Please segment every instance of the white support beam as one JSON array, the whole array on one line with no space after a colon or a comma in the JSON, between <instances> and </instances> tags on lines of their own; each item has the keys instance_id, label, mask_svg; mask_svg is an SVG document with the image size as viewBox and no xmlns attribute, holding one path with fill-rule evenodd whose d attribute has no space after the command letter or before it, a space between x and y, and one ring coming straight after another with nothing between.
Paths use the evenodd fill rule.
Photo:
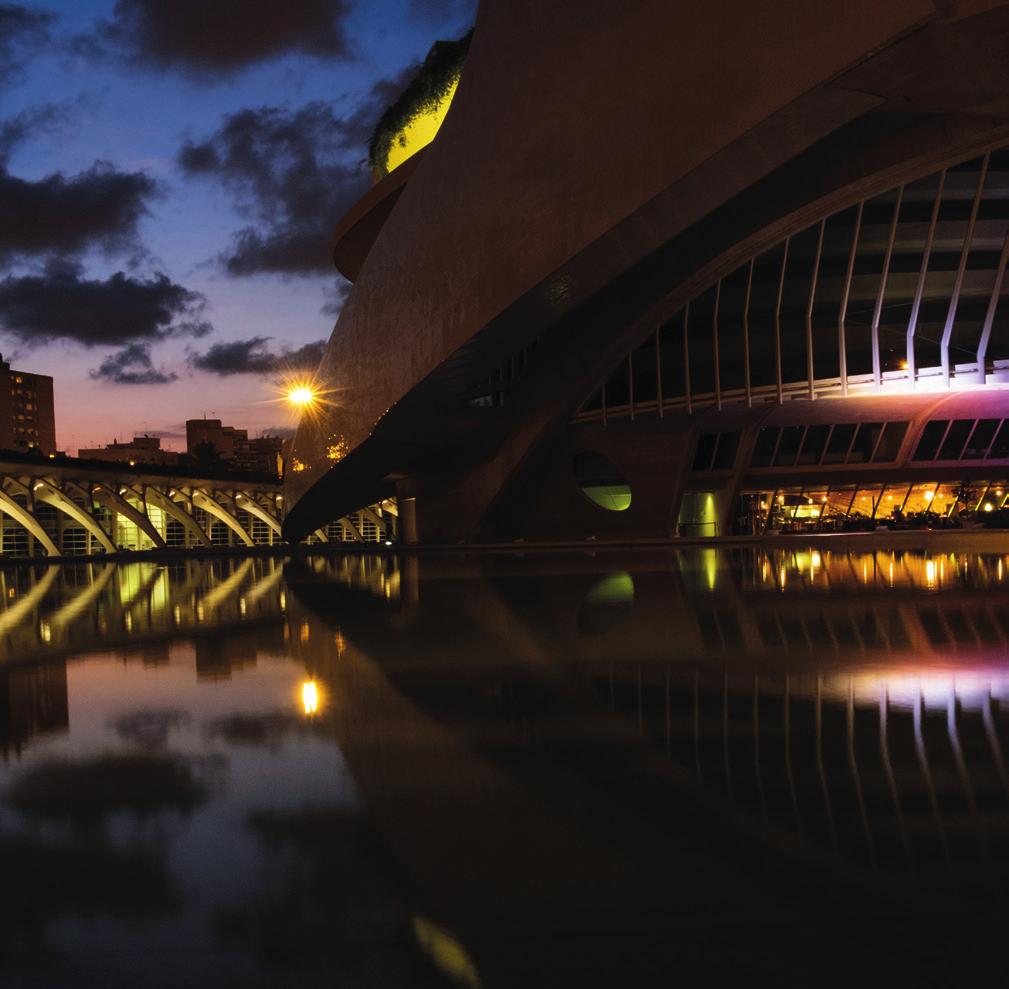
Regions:
<instances>
[{"instance_id":1,"label":"white support beam","mask_svg":"<svg viewBox=\"0 0 1009 989\"><path fill-rule=\"evenodd\" d=\"M25 508L21 506L5 492L0 491L0 511L14 519L24 528L43 546L48 556L60 556L60 550L45 531L35 517Z\"/></svg>"},{"instance_id":2,"label":"white support beam","mask_svg":"<svg viewBox=\"0 0 1009 989\"><path fill-rule=\"evenodd\" d=\"M32 486L36 500L50 505L58 510L84 528L110 553L116 552L117 548L110 536L98 523L96 519L74 502L50 482L41 479L35 481Z\"/></svg>"},{"instance_id":3,"label":"white support beam","mask_svg":"<svg viewBox=\"0 0 1009 989\"><path fill-rule=\"evenodd\" d=\"M192 495L194 505L202 509L222 522L234 531L246 546L254 546L251 535L247 533L235 516L211 496L199 489L194 489Z\"/></svg>"}]
</instances>

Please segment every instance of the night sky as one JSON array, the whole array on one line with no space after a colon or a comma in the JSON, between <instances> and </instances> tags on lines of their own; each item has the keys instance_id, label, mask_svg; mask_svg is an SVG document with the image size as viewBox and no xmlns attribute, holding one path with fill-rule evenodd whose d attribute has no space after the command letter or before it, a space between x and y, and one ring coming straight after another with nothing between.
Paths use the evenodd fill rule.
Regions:
<instances>
[{"instance_id":1,"label":"night sky","mask_svg":"<svg viewBox=\"0 0 1009 989\"><path fill-rule=\"evenodd\" d=\"M348 287L328 259L329 236L336 221L370 184L365 151L373 125L436 40L461 36L474 20L476 0L65 0L11 4L0 1L0 351L16 368L54 375L58 442L67 452L148 431L170 448L184 447L184 420L207 413L256 433L292 427L295 417L274 399L281 369L315 365Z\"/></svg>"}]
</instances>

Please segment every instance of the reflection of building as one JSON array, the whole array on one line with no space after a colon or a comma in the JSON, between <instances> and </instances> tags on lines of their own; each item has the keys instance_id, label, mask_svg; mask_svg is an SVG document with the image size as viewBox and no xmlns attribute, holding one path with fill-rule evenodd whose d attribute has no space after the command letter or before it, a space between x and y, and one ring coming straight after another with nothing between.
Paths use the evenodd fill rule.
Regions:
<instances>
[{"instance_id":1,"label":"reflection of building","mask_svg":"<svg viewBox=\"0 0 1009 989\"><path fill-rule=\"evenodd\" d=\"M791 525L869 525L889 516L926 522L985 511L987 493L1008 490L1009 380L1009 149L1009 5L958 0L940 5L912 0L855 7L818 0L749 7L721 0L704 5L648 4L631 18L618 6L586 16L573 0L541 5L519 26L505 0L484 0L453 103L435 140L380 180L338 226L334 257L355 282L320 367L321 385L341 398L301 424L294 455L305 468L289 476L287 535L303 537L320 525L396 494L404 538L439 541L530 536L713 534ZM677 57L670 60L656 38L676 38ZM594 71L570 72L572 54Z\"/></svg>"},{"instance_id":2,"label":"reflection of building","mask_svg":"<svg viewBox=\"0 0 1009 989\"><path fill-rule=\"evenodd\" d=\"M221 420L204 418L186 421L187 452L198 459L205 458L218 459L248 472L278 475L282 472L283 437L267 436L249 439L247 430L223 425Z\"/></svg>"},{"instance_id":3,"label":"reflection of building","mask_svg":"<svg viewBox=\"0 0 1009 989\"><path fill-rule=\"evenodd\" d=\"M101 448L83 448L78 451L78 457L82 459L115 462L125 462L131 465L139 463L173 465L178 463L178 454L172 451L162 450L160 437L136 436L129 442L116 441Z\"/></svg>"},{"instance_id":4,"label":"reflection of building","mask_svg":"<svg viewBox=\"0 0 1009 989\"><path fill-rule=\"evenodd\" d=\"M42 664L32 667L2 671L0 675L0 749L5 759L11 751L19 752L24 744L39 735L68 730L69 724L66 668L63 662Z\"/></svg>"},{"instance_id":5,"label":"reflection of building","mask_svg":"<svg viewBox=\"0 0 1009 989\"><path fill-rule=\"evenodd\" d=\"M202 637L194 639L194 644L197 678L203 680L220 680L229 679L233 673L245 668L255 666L257 658L257 641L254 636L237 634L225 637Z\"/></svg>"},{"instance_id":6,"label":"reflection of building","mask_svg":"<svg viewBox=\"0 0 1009 989\"><path fill-rule=\"evenodd\" d=\"M36 449L45 454L55 453L56 449L53 380L50 376L14 370L0 356L0 448L15 451L27 451Z\"/></svg>"}]
</instances>

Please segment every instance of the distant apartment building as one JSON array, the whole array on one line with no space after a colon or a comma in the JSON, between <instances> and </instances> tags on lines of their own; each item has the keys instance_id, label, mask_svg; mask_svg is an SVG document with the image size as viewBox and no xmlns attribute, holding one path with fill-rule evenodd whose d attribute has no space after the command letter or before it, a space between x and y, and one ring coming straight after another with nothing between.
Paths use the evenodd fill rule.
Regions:
<instances>
[{"instance_id":1,"label":"distant apartment building","mask_svg":"<svg viewBox=\"0 0 1009 989\"><path fill-rule=\"evenodd\" d=\"M82 459L127 463L131 465L140 464L177 465L179 461L179 454L173 451L161 450L161 438L144 435L135 437L130 441L120 442L116 440L104 447L79 449L78 457Z\"/></svg>"},{"instance_id":2,"label":"distant apartment building","mask_svg":"<svg viewBox=\"0 0 1009 989\"><path fill-rule=\"evenodd\" d=\"M21 452L37 451L46 455L56 453L55 421L52 377L13 369L0 355L0 449Z\"/></svg>"},{"instance_id":3,"label":"distant apartment building","mask_svg":"<svg viewBox=\"0 0 1009 989\"><path fill-rule=\"evenodd\" d=\"M219 461L228 466L246 472L278 475L282 473L282 460L284 440L280 437L268 436L249 439L247 430L223 425L221 419L192 419L186 422L187 452L199 462Z\"/></svg>"}]
</instances>

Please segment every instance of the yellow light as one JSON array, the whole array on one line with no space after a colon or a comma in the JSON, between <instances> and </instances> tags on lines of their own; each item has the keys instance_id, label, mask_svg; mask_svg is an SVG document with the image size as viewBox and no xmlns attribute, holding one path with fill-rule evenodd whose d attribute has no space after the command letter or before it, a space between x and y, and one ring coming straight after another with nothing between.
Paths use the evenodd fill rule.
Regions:
<instances>
[{"instance_id":1,"label":"yellow light","mask_svg":"<svg viewBox=\"0 0 1009 989\"><path fill-rule=\"evenodd\" d=\"M302 385L291 387L287 394L287 399L289 403L298 408L304 408L314 403L316 399L315 392L309 387Z\"/></svg>"},{"instance_id":2,"label":"yellow light","mask_svg":"<svg viewBox=\"0 0 1009 989\"><path fill-rule=\"evenodd\" d=\"M983 507L984 512L990 512L994 510L993 504L989 502L986 502Z\"/></svg>"},{"instance_id":3,"label":"yellow light","mask_svg":"<svg viewBox=\"0 0 1009 989\"><path fill-rule=\"evenodd\" d=\"M930 502L935 496L935 491L926 491L923 496L926 502Z\"/></svg>"},{"instance_id":4,"label":"yellow light","mask_svg":"<svg viewBox=\"0 0 1009 989\"><path fill-rule=\"evenodd\" d=\"M396 136L390 147L385 165L387 173L393 170L432 141L436 135L448 111L458 84L458 78L452 82L439 102L425 108L414 116Z\"/></svg>"},{"instance_id":5,"label":"yellow light","mask_svg":"<svg viewBox=\"0 0 1009 989\"><path fill-rule=\"evenodd\" d=\"M319 694L318 687L315 681L309 680L302 683L302 701L304 713L310 716L316 714L319 707Z\"/></svg>"}]
</instances>

